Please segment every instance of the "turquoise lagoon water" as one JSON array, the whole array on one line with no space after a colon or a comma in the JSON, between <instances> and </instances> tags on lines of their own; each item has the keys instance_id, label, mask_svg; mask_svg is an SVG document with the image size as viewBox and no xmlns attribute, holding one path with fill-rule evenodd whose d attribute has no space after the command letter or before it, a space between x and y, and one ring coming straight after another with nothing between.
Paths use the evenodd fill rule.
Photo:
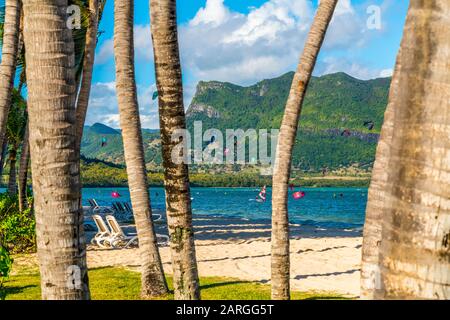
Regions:
<instances>
[{"instance_id":1,"label":"turquoise lagoon water","mask_svg":"<svg viewBox=\"0 0 450 320\"><path fill-rule=\"evenodd\" d=\"M290 196L289 203L290 222L326 228L343 228L359 229L363 226L367 199L367 188L302 188L294 191L302 190L307 194L303 199L295 200ZM271 213L271 188L268 189L267 203L256 203L255 198L259 192L259 188L191 188L193 216L206 216L239 218L252 221L270 221ZM111 205L112 201L130 201L128 188L83 188L83 205L87 205L87 199L95 198L100 205ZM152 207L161 210L165 210L164 188L150 188ZM112 198L111 193L116 190L121 196L117 199Z\"/></svg>"}]
</instances>

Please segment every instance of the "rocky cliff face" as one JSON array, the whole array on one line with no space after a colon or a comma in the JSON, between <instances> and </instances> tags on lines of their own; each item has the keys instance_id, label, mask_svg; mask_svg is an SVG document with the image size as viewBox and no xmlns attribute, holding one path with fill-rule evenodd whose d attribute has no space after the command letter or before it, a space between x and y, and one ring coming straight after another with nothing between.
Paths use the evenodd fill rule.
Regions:
<instances>
[{"instance_id":1,"label":"rocky cliff face","mask_svg":"<svg viewBox=\"0 0 450 320\"><path fill-rule=\"evenodd\" d=\"M214 118L218 119L220 118L220 114L214 107L201 103L192 103L187 111L186 116L188 118L193 116L194 114L199 113L206 115L207 117L212 119Z\"/></svg>"}]
</instances>

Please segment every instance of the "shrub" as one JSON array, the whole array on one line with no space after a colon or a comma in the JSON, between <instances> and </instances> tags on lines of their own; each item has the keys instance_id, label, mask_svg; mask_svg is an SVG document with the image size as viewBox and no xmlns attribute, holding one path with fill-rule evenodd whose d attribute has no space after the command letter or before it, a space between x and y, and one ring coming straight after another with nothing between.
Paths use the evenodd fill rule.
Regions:
<instances>
[{"instance_id":1,"label":"shrub","mask_svg":"<svg viewBox=\"0 0 450 320\"><path fill-rule=\"evenodd\" d=\"M8 279L12 266L12 260L7 249L0 243L0 300L4 300L6 295L4 291L3 285L4 281Z\"/></svg>"},{"instance_id":2,"label":"shrub","mask_svg":"<svg viewBox=\"0 0 450 320\"><path fill-rule=\"evenodd\" d=\"M4 193L5 194L0 194L0 243L2 243L4 248L11 253L15 253L34 252L36 247L35 232L35 219L31 207L21 212L19 211L18 198Z\"/></svg>"}]
</instances>

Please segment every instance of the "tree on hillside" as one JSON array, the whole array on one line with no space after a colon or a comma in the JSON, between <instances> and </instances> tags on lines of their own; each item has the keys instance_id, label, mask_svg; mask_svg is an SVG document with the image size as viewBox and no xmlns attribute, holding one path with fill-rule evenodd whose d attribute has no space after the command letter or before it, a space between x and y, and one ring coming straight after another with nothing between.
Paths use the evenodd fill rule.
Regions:
<instances>
[{"instance_id":1,"label":"tree on hillside","mask_svg":"<svg viewBox=\"0 0 450 320\"><path fill-rule=\"evenodd\" d=\"M134 39L133 34L134 12L134 0L123 0L114 2L114 47L116 70L116 87L125 157L132 208L138 236L141 261L141 296L146 297L159 296L169 293L163 270L162 263L157 245L156 235L151 218L152 214L145 163L144 152L135 78L134 59Z\"/></svg>"},{"instance_id":2,"label":"tree on hillside","mask_svg":"<svg viewBox=\"0 0 450 320\"><path fill-rule=\"evenodd\" d=\"M192 214L188 168L186 163L176 164L172 159L172 152L178 141L172 141L172 134L178 130L186 129L186 123L183 102L183 95L182 78L177 35L176 0L151 0L151 29L154 53L156 78L159 106L160 128L166 197L168 225L169 229L175 294L175 299L200 299L199 283L194 241L194 234L192 224Z\"/></svg>"},{"instance_id":3,"label":"tree on hillside","mask_svg":"<svg viewBox=\"0 0 450 320\"><path fill-rule=\"evenodd\" d=\"M293 80L279 134L273 177L272 212L272 232L271 267L272 299L283 300L290 298L290 275L289 224L287 204L289 178L291 169L293 148L295 144L300 114L306 91L311 76L330 21L333 15L338 0L321 0L312 25L296 72Z\"/></svg>"},{"instance_id":4,"label":"tree on hillside","mask_svg":"<svg viewBox=\"0 0 450 320\"><path fill-rule=\"evenodd\" d=\"M364 236L362 296L366 298L393 299L450 299L450 293L450 150L450 67L449 63L450 41L450 2L446 0L423 1L411 0L395 70L385 122L382 131L382 140L377 152L376 169L370 189Z\"/></svg>"},{"instance_id":5,"label":"tree on hillside","mask_svg":"<svg viewBox=\"0 0 450 320\"><path fill-rule=\"evenodd\" d=\"M90 299L86 261L86 247L83 226L83 215L80 205L80 195L79 154L76 150L76 125L75 104L76 90L74 45L71 29L67 28L67 0L23 0L24 24L24 41L26 49L29 123L31 160L38 255L39 259L42 295L43 299Z\"/></svg>"}]
</instances>

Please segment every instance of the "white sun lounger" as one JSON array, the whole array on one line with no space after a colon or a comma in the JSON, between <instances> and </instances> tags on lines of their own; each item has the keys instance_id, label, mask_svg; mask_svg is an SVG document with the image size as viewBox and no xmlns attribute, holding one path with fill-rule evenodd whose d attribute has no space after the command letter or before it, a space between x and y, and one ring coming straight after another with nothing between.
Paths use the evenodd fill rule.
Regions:
<instances>
[{"instance_id":1,"label":"white sun lounger","mask_svg":"<svg viewBox=\"0 0 450 320\"><path fill-rule=\"evenodd\" d=\"M138 239L137 235L126 235L117 221L114 216L109 215L105 217L108 224L112 231L112 236L111 245L116 248L117 247L128 248L133 245L138 245ZM157 238L163 239L165 240L157 244L163 245L167 245L169 242L169 237L165 235L157 234L156 235Z\"/></svg>"},{"instance_id":2,"label":"white sun lounger","mask_svg":"<svg viewBox=\"0 0 450 320\"><path fill-rule=\"evenodd\" d=\"M101 216L97 215L93 215L92 217L98 230L96 234L92 240L91 239L91 243L95 245L96 244L100 247L104 248L108 245L111 245L112 235L112 234L108 227L105 223Z\"/></svg>"}]
</instances>

